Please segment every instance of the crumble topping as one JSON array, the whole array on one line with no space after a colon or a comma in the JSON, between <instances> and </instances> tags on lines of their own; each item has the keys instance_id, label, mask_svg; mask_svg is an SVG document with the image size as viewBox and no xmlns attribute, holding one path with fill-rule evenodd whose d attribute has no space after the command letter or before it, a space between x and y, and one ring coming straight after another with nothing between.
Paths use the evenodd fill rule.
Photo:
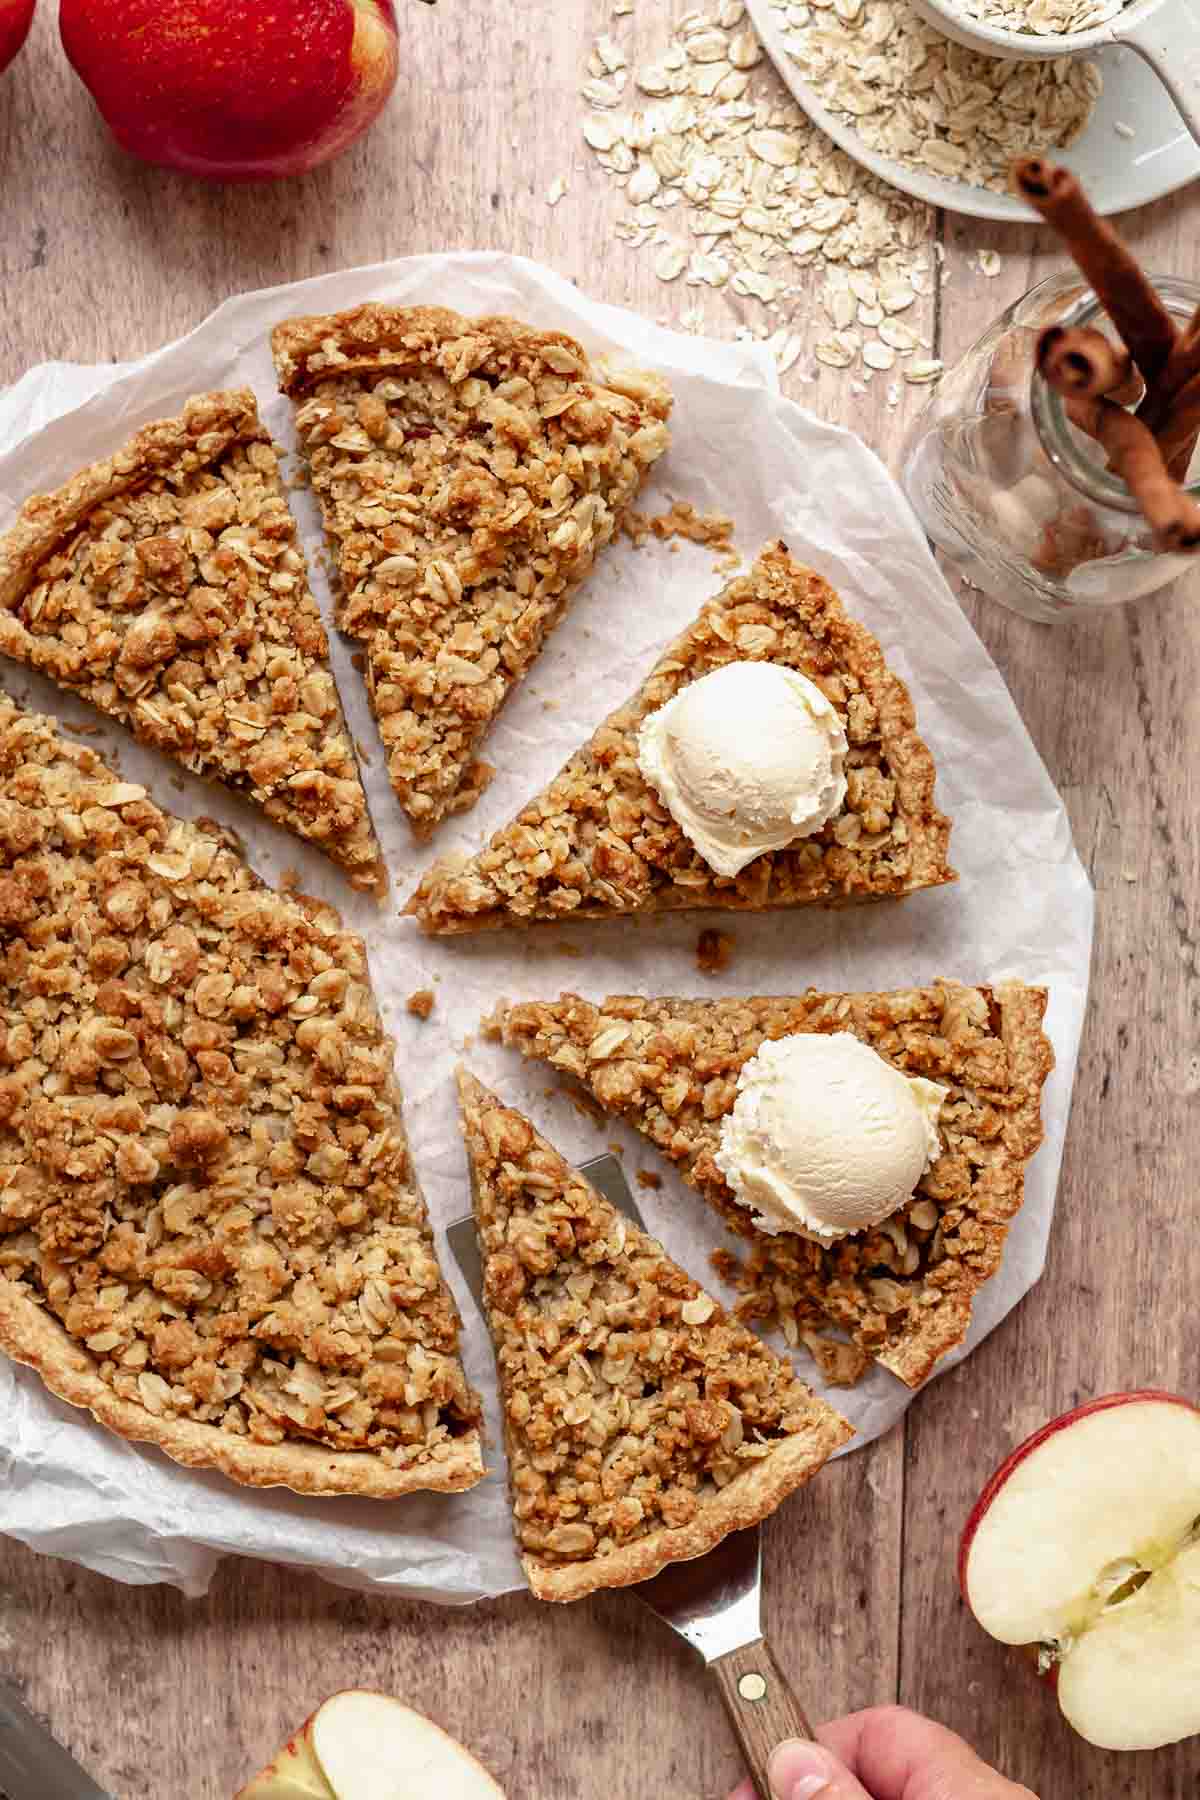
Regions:
<instances>
[{"instance_id":1,"label":"crumble topping","mask_svg":"<svg viewBox=\"0 0 1200 1800\"><path fill-rule=\"evenodd\" d=\"M484 1294L502 1388L516 1532L524 1553L540 1568L611 1556L663 1529L691 1526L716 1494L788 1437L815 1433L825 1441L798 1486L850 1432L843 1421L810 1393L788 1364L731 1317L668 1257L659 1244L625 1218L518 1113L462 1073L460 1083L484 1267Z\"/></svg>"},{"instance_id":2,"label":"crumble topping","mask_svg":"<svg viewBox=\"0 0 1200 1800\"><path fill-rule=\"evenodd\" d=\"M368 686L396 793L418 835L474 804L492 772L474 754L504 700L531 664L668 440L669 390L656 375L592 365L574 339L502 318L467 319L443 309L366 306L346 314L284 322L272 336L282 387L297 398L297 424L340 575L339 627L364 643Z\"/></svg>"},{"instance_id":3,"label":"crumble topping","mask_svg":"<svg viewBox=\"0 0 1200 1800\"><path fill-rule=\"evenodd\" d=\"M13 1335L11 1301L22 1297L55 1317L108 1389L156 1420L211 1424L219 1436L206 1460L222 1467L221 1442L247 1440L265 1449L300 1442L374 1453L385 1466L429 1475L428 1486L477 1425L480 1411L457 1356L459 1317L439 1270L423 1202L412 1172L392 1069L392 1045L380 1027L361 939L341 929L332 908L282 897L260 884L220 833L160 812L140 785L119 779L91 749L59 737L49 722L0 699L0 1303L9 1353L37 1362Z\"/></svg>"},{"instance_id":4,"label":"crumble topping","mask_svg":"<svg viewBox=\"0 0 1200 1800\"><path fill-rule=\"evenodd\" d=\"M813 1350L824 1372L836 1367L839 1379L854 1378L872 1357L913 1386L927 1377L938 1358L961 1341L969 1325L974 1292L999 1267L1006 1231L1023 1198L1025 1165L1041 1141L1040 1093L1054 1059L1040 1028L1047 993L1015 982L988 989L941 980L924 989L872 994L821 994L707 1001L617 995L597 1004L567 993L555 1001L503 1004L493 1021L504 1043L577 1079L608 1112L626 1119L658 1146L751 1250L741 1263L728 1249L715 1253L719 1272L741 1290L740 1316L781 1327L794 1347L815 1330L838 1326L865 1357L858 1364L843 1345ZM936 1081L950 1089L938 1119L942 1153L920 1180L910 1203L876 1227L826 1248L794 1234L761 1232L734 1196L716 1164L722 1121L734 1105L739 1072L765 1041L801 1031L851 1032L903 1073Z\"/></svg>"},{"instance_id":5,"label":"crumble topping","mask_svg":"<svg viewBox=\"0 0 1200 1800\"><path fill-rule=\"evenodd\" d=\"M406 908L429 933L450 933L514 923L703 907L747 910L898 896L956 878L946 863L949 823L933 804L934 764L919 736L908 692L888 668L874 638L847 615L832 588L776 544L763 551L749 573L730 582L665 653L638 692L608 718L551 783L470 860L444 858L427 873ZM639 769L636 744L641 723L689 682L737 659L770 661L798 670L816 683L836 710L849 742L846 801L822 829L783 850L765 853L732 878L717 875L693 847Z\"/></svg>"},{"instance_id":6,"label":"crumble topping","mask_svg":"<svg viewBox=\"0 0 1200 1800\"><path fill-rule=\"evenodd\" d=\"M329 661L329 646L279 477L278 457L249 390L194 396L179 418L147 426L108 463L93 465L56 493L30 498L0 546L0 650L83 697L160 752L247 795L273 820L325 851L359 889L381 893L388 884Z\"/></svg>"}]
</instances>

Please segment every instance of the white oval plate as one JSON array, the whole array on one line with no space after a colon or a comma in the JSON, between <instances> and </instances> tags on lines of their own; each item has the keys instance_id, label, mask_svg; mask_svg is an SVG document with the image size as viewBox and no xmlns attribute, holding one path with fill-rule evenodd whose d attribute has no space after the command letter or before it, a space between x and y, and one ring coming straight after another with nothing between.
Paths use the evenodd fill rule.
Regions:
<instances>
[{"instance_id":1,"label":"white oval plate","mask_svg":"<svg viewBox=\"0 0 1200 1800\"><path fill-rule=\"evenodd\" d=\"M1138 54L1119 47L1105 47L1093 54L1103 73L1104 90L1086 132L1061 158L1082 178L1094 207L1104 215L1146 204L1179 189L1200 176L1200 147L1189 133L1163 84ZM825 109L787 51L771 0L745 0L754 27L786 85L813 122L855 160L893 186L933 206L969 216L1004 221L1035 222L1037 214L1013 197L973 184L955 182L883 156L867 147L851 124ZM1132 140L1115 131L1118 122L1133 129Z\"/></svg>"}]
</instances>

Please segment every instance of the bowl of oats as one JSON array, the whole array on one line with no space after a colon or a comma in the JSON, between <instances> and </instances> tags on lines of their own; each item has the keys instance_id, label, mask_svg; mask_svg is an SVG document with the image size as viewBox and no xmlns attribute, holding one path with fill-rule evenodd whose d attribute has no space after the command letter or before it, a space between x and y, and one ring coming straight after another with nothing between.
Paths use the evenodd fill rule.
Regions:
<instances>
[{"instance_id":1,"label":"bowl of oats","mask_svg":"<svg viewBox=\"0 0 1200 1800\"><path fill-rule=\"evenodd\" d=\"M1008 188L1011 161L1032 151L1063 157L1086 184L1097 212L1107 215L1149 203L1200 178L1200 145L1157 71L1166 64L1181 100L1200 31L1199 0L1027 0L744 0L754 30L791 94L815 126L871 174L925 203L970 216L1008 222L1036 223L1036 213ZM1047 22L1056 7L1080 9L1065 16L1072 30L1016 29L1017 11ZM1200 77L1191 75L1192 115Z\"/></svg>"},{"instance_id":2,"label":"bowl of oats","mask_svg":"<svg viewBox=\"0 0 1200 1800\"><path fill-rule=\"evenodd\" d=\"M1108 46L1124 46L1142 57L1168 89L1189 132L1200 143L1200 0L1051 0L911 0L916 12L935 28L968 50L1006 60L1046 62L1061 57L1088 54Z\"/></svg>"}]
</instances>

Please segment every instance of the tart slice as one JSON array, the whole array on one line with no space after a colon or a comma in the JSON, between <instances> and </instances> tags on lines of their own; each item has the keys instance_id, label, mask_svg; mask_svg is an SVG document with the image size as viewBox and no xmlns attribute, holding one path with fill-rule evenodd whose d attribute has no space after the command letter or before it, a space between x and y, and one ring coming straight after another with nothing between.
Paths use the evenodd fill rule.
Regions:
<instances>
[{"instance_id":1,"label":"tart slice","mask_svg":"<svg viewBox=\"0 0 1200 1800\"><path fill-rule=\"evenodd\" d=\"M847 615L831 586L775 543L703 609L695 623L668 648L639 690L603 723L552 782L468 862L443 860L429 871L406 908L429 933L455 933L505 925L701 908L764 909L896 897L956 879L946 860L950 823L934 806L934 760L916 731L912 701L869 632ZM809 678L832 704L847 739L845 800L818 833L757 856L735 877L717 875L693 846L638 767L638 738L643 722L691 683L735 661L770 662Z\"/></svg>"},{"instance_id":2,"label":"tart slice","mask_svg":"<svg viewBox=\"0 0 1200 1800\"><path fill-rule=\"evenodd\" d=\"M484 1275L484 1301L499 1370L516 1531L532 1592L541 1599L563 1601L648 1578L668 1563L701 1555L732 1531L757 1523L811 1477L852 1433L846 1421L806 1389L789 1364L727 1315L651 1238L625 1218L518 1113L460 1070L459 1085Z\"/></svg>"},{"instance_id":3,"label":"tart slice","mask_svg":"<svg viewBox=\"0 0 1200 1800\"><path fill-rule=\"evenodd\" d=\"M437 1263L426 1212L411 1166L393 1072L393 1047L380 1026L361 940L340 928L332 909L284 897L263 886L220 834L169 816L87 749L0 697L0 1013L5 1051L0 1091L0 1350L37 1370L48 1388L116 1433L251 1486L285 1486L301 1493L394 1496L418 1489L461 1490L481 1478L480 1409L458 1359L459 1318Z\"/></svg>"},{"instance_id":4,"label":"tart slice","mask_svg":"<svg viewBox=\"0 0 1200 1800\"><path fill-rule=\"evenodd\" d=\"M618 996L596 1004L571 995L501 1007L492 1025L505 1043L579 1080L603 1107L651 1140L752 1249L741 1266L729 1251L717 1251L717 1265L746 1295L738 1310L757 1321L779 1321L790 1343L806 1342L826 1377L849 1385L875 1360L914 1388L967 1336L975 1293L1000 1265L1007 1230L1023 1202L1025 1168L1042 1140L1041 1092L1054 1060L1042 1027L1047 991L1016 982L974 987L940 979L926 987L895 992L698 1000ZM794 1233L761 1231L718 1167L723 1122L735 1106L739 1073L767 1040L816 1033L851 1033L899 1071L946 1087L936 1122L940 1149L906 1205L875 1228L826 1246ZM844 1333L848 1342L820 1335L830 1325Z\"/></svg>"},{"instance_id":5,"label":"tart slice","mask_svg":"<svg viewBox=\"0 0 1200 1800\"><path fill-rule=\"evenodd\" d=\"M501 317L466 318L443 308L366 305L338 315L288 319L271 336L281 387L298 403L297 424L340 578L339 626L364 645L367 682L397 796L418 836L475 802L493 772L475 753L506 697L533 662L600 549L613 537L647 472L668 445L669 390L655 375L594 365L573 338Z\"/></svg>"},{"instance_id":6,"label":"tart slice","mask_svg":"<svg viewBox=\"0 0 1200 1800\"><path fill-rule=\"evenodd\" d=\"M273 820L328 854L358 889L383 893L386 876L329 661L329 647L280 480L278 458L249 389L196 395L178 417L147 425L110 459L87 467L57 492L30 497L0 544L0 651L82 696L152 747L248 796Z\"/></svg>"}]
</instances>

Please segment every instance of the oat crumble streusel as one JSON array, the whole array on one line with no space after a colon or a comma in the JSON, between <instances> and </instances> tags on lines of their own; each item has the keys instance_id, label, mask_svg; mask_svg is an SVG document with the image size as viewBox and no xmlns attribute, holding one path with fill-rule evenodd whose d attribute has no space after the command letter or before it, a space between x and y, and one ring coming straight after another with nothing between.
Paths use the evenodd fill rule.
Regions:
<instances>
[{"instance_id":1,"label":"oat crumble streusel","mask_svg":"<svg viewBox=\"0 0 1200 1800\"><path fill-rule=\"evenodd\" d=\"M460 1090L484 1270L484 1301L499 1369L516 1532L532 1590L540 1599L571 1600L591 1591L643 1580L670 1561L693 1557L764 1516L814 1474L852 1431L843 1419L805 1388L789 1364L724 1312L649 1236L625 1218L534 1129L528 1120L460 1070Z\"/></svg>"},{"instance_id":2,"label":"oat crumble streusel","mask_svg":"<svg viewBox=\"0 0 1200 1800\"><path fill-rule=\"evenodd\" d=\"M967 1334L975 1292L999 1267L1007 1231L1023 1200L1026 1165L1042 1140L1041 1090L1054 1059L1041 1027L1047 991L1016 982L974 987L942 979L927 987L896 992L695 1000L615 995L597 1004L574 995L502 1005L488 1026L504 1043L575 1078L591 1098L649 1138L751 1249L742 1263L728 1250L716 1252L717 1269L745 1295L737 1310L744 1318L779 1324L793 1346L818 1328L838 1327L852 1340L821 1339L813 1354L831 1379L856 1380L873 1358L913 1387ZM943 1152L921 1179L910 1203L869 1232L850 1236L827 1248L796 1235L763 1233L735 1198L715 1162L723 1119L733 1106L739 1072L764 1041L801 1031L852 1032L897 1068L949 1087L938 1121Z\"/></svg>"},{"instance_id":3,"label":"oat crumble streusel","mask_svg":"<svg viewBox=\"0 0 1200 1800\"><path fill-rule=\"evenodd\" d=\"M338 625L364 644L368 687L395 791L418 836L474 803L494 771L475 754L506 697L527 670L668 442L670 392L658 375L592 364L576 340L505 318L466 318L445 309L366 305L344 314L286 320L271 335L281 387L297 401L297 424L341 580Z\"/></svg>"},{"instance_id":4,"label":"oat crumble streusel","mask_svg":"<svg viewBox=\"0 0 1200 1800\"><path fill-rule=\"evenodd\" d=\"M428 933L443 934L540 921L697 908L747 910L896 897L956 879L946 860L950 823L934 804L934 760L916 730L912 702L870 633L849 616L829 584L774 544L706 606L695 623L667 649L637 693L606 720L549 785L471 859L442 859L428 871L406 908ZM782 850L759 855L734 879L716 875L687 839L637 765L637 735L642 721L689 682L737 659L773 661L813 679L836 709L849 740L846 801L822 829Z\"/></svg>"},{"instance_id":5,"label":"oat crumble streusel","mask_svg":"<svg viewBox=\"0 0 1200 1800\"><path fill-rule=\"evenodd\" d=\"M90 466L54 493L30 497L0 544L0 651L80 695L157 750L247 796L273 820L328 854L358 889L382 893L388 883L329 661L329 646L279 475L278 457L248 389L194 396L178 418L148 424L107 461Z\"/></svg>"},{"instance_id":6,"label":"oat crumble streusel","mask_svg":"<svg viewBox=\"0 0 1200 1800\"><path fill-rule=\"evenodd\" d=\"M181 1463L212 1467L245 1484L381 1496L470 1486L482 1476L478 1405L458 1358L459 1317L438 1266L425 1208L411 1168L388 1040L380 1025L361 939L341 929L331 908L283 897L261 884L221 834L164 814L139 785L119 779L90 748L59 737L51 722L0 700L0 1349L37 1369L50 1389L126 1438L152 1441Z\"/></svg>"}]
</instances>

